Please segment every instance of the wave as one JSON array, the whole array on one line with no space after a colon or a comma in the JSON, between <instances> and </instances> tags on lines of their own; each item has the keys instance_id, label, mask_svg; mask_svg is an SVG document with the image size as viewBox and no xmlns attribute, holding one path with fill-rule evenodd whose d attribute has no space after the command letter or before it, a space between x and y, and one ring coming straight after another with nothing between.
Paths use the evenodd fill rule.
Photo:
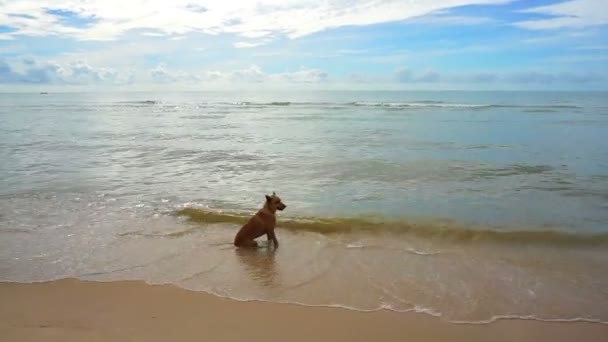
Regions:
<instances>
[{"instance_id":1,"label":"wave","mask_svg":"<svg viewBox=\"0 0 608 342\"><path fill-rule=\"evenodd\" d=\"M142 100L140 101L120 101L116 103L124 104L141 105L154 105L162 103L160 101L152 100Z\"/></svg>"},{"instance_id":2,"label":"wave","mask_svg":"<svg viewBox=\"0 0 608 342\"><path fill-rule=\"evenodd\" d=\"M323 234L386 233L409 235L430 239L449 240L462 243L530 244L569 247L585 246L594 247L608 246L608 233L576 233L554 230L500 230L488 228L476 228L463 226L449 221L391 221L369 218L284 218L279 221L278 227L289 230L311 232ZM186 217L193 222L206 223L215 224L213 223L244 224L249 219L250 214L231 212L219 212L187 207L173 213L176 215ZM182 236L191 232L191 230L169 233L167 236L174 237Z\"/></svg>"},{"instance_id":3,"label":"wave","mask_svg":"<svg viewBox=\"0 0 608 342\"><path fill-rule=\"evenodd\" d=\"M440 101L417 101L415 102L355 102L347 103L347 105L362 107L378 107L401 108L488 108L493 105L479 104L470 104L452 103L448 103Z\"/></svg>"},{"instance_id":4,"label":"wave","mask_svg":"<svg viewBox=\"0 0 608 342\"><path fill-rule=\"evenodd\" d=\"M445 318L443 313L436 309L422 305L416 304L409 308L403 309L398 309L388 303L381 303L377 308L364 309L350 305L338 304L310 304L299 301L285 300L268 300L230 295L213 290L205 290L201 291L217 297L243 302L267 302L281 304L295 305L305 307L333 308L365 313L379 312L384 311L398 313L410 313L421 314L442 319L452 324L465 325L483 325L492 324L501 321L531 321L557 323L583 323L608 325L608 321L602 319L581 317L563 318L544 318L539 315L518 315L514 314L494 315L487 319L458 320ZM177 287L181 287L178 283Z\"/></svg>"},{"instance_id":5,"label":"wave","mask_svg":"<svg viewBox=\"0 0 608 342\"><path fill-rule=\"evenodd\" d=\"M544 318L534 315L496 315L486 320L467 321L465 320L450 320L450 323L456 324L469 325L491 324L500 321L516 320L527 321L551 322L556 323L574 323L581 322L586 323L608 325L608 321L604 321L600 319L580 317L568 318Z\"/></svg>"},{"instance_id":6,"label":"wave","mask_svg":"<svg viewBox=\"0 0 608 342\"><path fill-rule=\"evenodd\" d=\"M282 101L259 102L251 101L222 102L218 103L205 103L204 106L211 106L218 105L227 106L250 107L289 106L301 106L325 108L366 107L375 108L398 109L416 109L433 108L456 109L489 109L506 108L523 109L529 112L551 112L569 109L574 110L583 109L585 108L576 105L542 104L520 104L464 103L458 103L429 100L418 100L416 101L376 101L332 102L304 102Z\"/></svg>"},{"instance_id":7,"label":"wave","mask_svg":"<svg viewBox=\"0 0 608 342\"><path fill-rule=\"evenodd\" d=\"M248 106L288 106L292 104L292 102L288 101L284 101L262 102L240 101L236 101L238 102L235 102L219 103L225 105ZM302 102L298 103L295 103L299 105L310 104L316 104L321 105L324 103L307 103Z\"/></svg>"},{"instance_id":8,"label":"wave","mask_svg":"<svg viewBox=\"0 0 608 342\"><path fill-rule=\"evenodd\" d=\"M263 107L270 106L301 106L324 107L380 107L403 108L411 107L412 108L477 108L492 107L492 105L480 104L470 104L448 103L441 101L437 101L421 100L423 101L403 102L369 102L361 101L341 103L342 102L298 102L284 101L262 102L257 102L243 101L228 103L220 103L224 105L247 106L259 106Z\"/></svg>"},{"instance_id":9,"label":"wave","mask_svg":"<svg viewBox=\"0 0 608 342\"><path fill-rule=\"evenodd\" d=\"M529 105L521 104L523 105L505 104L480 104L458 103L452 103L440 101L416 101L412 102L354 102L348 103L349 105L367 107L387 107L400 108L398 107L407 108L440 108L481 109L504 108L514 108L529 109L530 111L549 112L564 109L583 109L583 107L572 105Z\"/></svg>"},{"instance_id":10,"label":"wave","mask_svg":"<svg viewBox=\"0 0 608 342\"><path fill-rule=\"evenodd\" d=\"M367 245L359 243L350 243L346 245L346 249L376 249L380 248L385 250L390 249L396 250L420 256L432 256L442 254L442 252L438 251L421 251L410 247L405 249L399 248L388 248L385 246L379 247L381 246Z\"/></svg>"},{"instance_id":11,"label":"wave","mask_svg":"<svg viewBox=\"0 0 608 342\"><path fill-rule=\"evenodd\" d=\"M206 102L197 104L198 108L207 107L214 107L218 106L225 107L280 107L293 106L325 108L329 109L355 107L383 108L396 110L401 109L464 109L477 110L506 108L521 109L527 112L554 112L564 110L579 110L585 108L577 105L561 104L522 104L488 103L459 103L422 99L424 100L400 101L363 101L341 102L305 101L304 102L280 100L274 101L245 101L223 102ZM148 106L162 104L162 101L152 100L142 100L138 101L120 101L115 103L129 106Z\"/></svg>"}]
</instances>

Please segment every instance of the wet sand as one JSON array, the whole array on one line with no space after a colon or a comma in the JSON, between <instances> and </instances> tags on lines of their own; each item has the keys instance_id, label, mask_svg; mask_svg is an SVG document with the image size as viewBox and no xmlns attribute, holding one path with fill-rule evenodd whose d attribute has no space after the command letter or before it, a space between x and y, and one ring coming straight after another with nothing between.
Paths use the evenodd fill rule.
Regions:
<instances>
[{"instance_id":1,"label":"wet sand","mask_svg":"<svg viewBox=\"0 0 608 342\"><path fill-rule=\"evenodd\" d=\"M579 322L573 323L560 323L525 320L503 320L489 324L471 325L448 323L437 318L421 314L382 311L365 313L335 308L302 306L261 302L241 302L217 297L201 292L194 292L167 285L148 285L140 281L94 282L67 279L57 281L30 284L12 283L0 283L0 340L8 342L17 341L236 341L247 339L273 341L446 341L584 341L588 342L608 340L608 325Z\"/></svg>"}]
</instances>

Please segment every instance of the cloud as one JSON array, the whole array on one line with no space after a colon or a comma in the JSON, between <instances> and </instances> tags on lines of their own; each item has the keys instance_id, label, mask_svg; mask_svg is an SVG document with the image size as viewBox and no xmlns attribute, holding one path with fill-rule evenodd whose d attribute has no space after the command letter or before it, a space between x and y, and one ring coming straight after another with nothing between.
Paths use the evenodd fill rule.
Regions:
<instances>
[{"instance_id":1,"label":"cloud","mask_svg":"<svg viewBox=\"0 0 608 342\"><path fill-rule=\"evenodd\" d=\"M192 85L201 84L246 84L289 84L318 83L326 81L328 77L327 73L319 69L303 67L295 71L272 73L265 72L262 68L255 64L242 68L238 68L231 70L175 70L170 68L164 63L160 63L156 66L146 71L137 73L132 70L126 69L119 70L92 66L83 60L78 60L61 63L49 61L43 61L29 57L22 57L11 60L0 58L0 84L46 84L69 85L114 85L151 84L188 84Z\"/></svg>"},{"instance_id":2,"label":"cloud","mask_svg":"<svg viewBox=\"0 0 608 342\"><path fill-rule=\"evenodd\" d=\"M1 59L0 60L0 83L14 83L18 82L19 78L19 75L14 72L11 67L5 60Z\"/></svg>"},{"instance_id":3,"label":"cloud","mask_svg":"<svg viewBox=\"0 0 608 342\"><path fill-rule=\"evenodd\" d=\"M529 84L546 84L559 83L580 84L596 82L605 80L604 76L600 74L591 72L577 73L569 72L553 73L531 72L516 72L504 77L504 81L512 83Z\"/></svg>"},{"instance_id":4,"label":"cloud","mask_svg":"<svg viewBox=\"0 0 608 342\"><path fill-rule=\"evenodd\" d=\"M200 74L188 72L181 70L170 70L165 63L159 63L157 66L149 71L150 80L155 83L162 83L166 84L183 83L194 84L206 81L218 81L221 79L221 75L213 71L200 73Z\"/></svg>"},{"instance_id":5,"label":"cloud","mask_svg":"<svg viewBox=\"0 0 608 342\"><path fill-rule=\"evenodd\" d=\"M420 73L417 73L410 69L401 67L397 69L394 74L393 77L394 80L399 83L432 83L440 81L441 77L439 73L436 72L429 68Z\"/></svg>"},{"instance_id":6,"label":"cloud","mask_svg":"<svg viewBox=\"0 0 608 342\"><path fill-rule=\"evenodd\" d=\"M62 76L66 71L59 65L54 63L48 62L43 63L29 58L25 58L14 64L10 64L8 61L0 59L0 82L3 83L14 84L19 83L34 84L63 83Z\"/></svg>"},{"instance_id":7,"label":"cloud","mask_svg":"<svg viewBox=\"0 0 608 342\"><path fill-rule=\"evenodd\" d=\"M440 79L440 74L436 72L429 68L430 69L425 70L416 80L416 82L438 82Z\"/></svg>"},{"instance_id":8,"label":"cloud","mask_svg":"<svg viewBox=\"0 0 608 342\"><path fill-rule=\"evenodd\" d=\"M255 65L251 65L250 67L244 69L236 70L231 72L226 75L228 80L235 82L257 83L261 83L265 81L266 75L259 66Z\"/></svg>"},{"instance_id":9,"label":"cloud","mask_svg":"<svg viewBox=\"0 0 608 342\"><path fill-rule=\"evenodd\" d=\"M395 71L395 80L398 82L402 83L409 82L412 80L413 74L412 70L402 67Z\"/></svg>"},{"instance_id":10,"label":"cloud","mask_svg":"<svg viewBox=\"0 0 608 342\"><path fill-rule=\"evenodd\" d=\"M94 66L82 60L77 60L59 63L54 61L45 61L30 57L21 57L12 59L0 58L0 84L5 85L26 84L102 86L131 85L136 87L149 85L206 87L225 86L232 88L236 86L282 86L307 84L326 85L347 83L354 84L367 84L370 88L388 84L399 85L467 85L492 83L496 85L544 85L548 86L559 85L568 85L575 86L600 84L608 79L608 74L592 70L577 70L552 72L532 71L520 71L497 73L484 71L455 74L444 71L439 72L430 68L419 70L402 67L389 74L356 73L330 78L327 72L316 68L302 67L294 71L268 72L254 64L244 67L225 70L201 69L187 70L173 69L163 63L137 73L129 69L114 69Z\"/></svg>"},{"instance_id":11,"label":"cloud","mask_svg":"<svg viewBox=\"0 0 608 342\"><path fill-rule=\"evenodd\" d=\"M450 75L444 78L443 80L448 82L455 83L475 83L479 84L488 83L493 83L499 81L500 79L499 75L495 74L496 73L481 71L483 72L473 72L464 74L460 74Z\"/></svg>"},{"instance_id":12,"label":"cloud","mask_svg":"<svg viewBox=\"0 0 608 342\"><path fill-rule=\"evenodd\" d=\"M528 29L536 30L569 28L580 28L603 25L608 25L608 13L606 0L571 0L549 5L530 8L522 11L528 13L539 14L545 16L550 16L550 18L528 20L515 23L516 26Z\"/></svg>"},{"instance_id":13,"label":"cloud","mask_svg":"<svg viewBox=\"0 0 608 342\"><path fill-rule=\"evenodd\" d=\"M94 68L85 62L83 61L77 61L69 64L67 68L67 75L64 75L64 80L68 83L82 84L101 83L108 82L113 83L119 80L119 74L114 70L103 68ZM123 83L122 81L117 83Z\"/></svg>"},{"instance_id":14,"label":"cloud","mask_svg":"<svg viewBox=\"0 0 608 342\"><path fill-rule=\"evenodd\" d=\"M506 81L513 83L543 83L545 84L554 82L556 79L555 75L550 73L534 72L518 72L510 75L506 77Z\"/></svg>"},{"instance_id":15,"label":"cloud","mask_svg":"<svg viewBox=\"0 0 608 342\"><path fill-rule=\"evenodd\" d=\"M152 79L156 82L161 83L167 83L174 82L180 79L178 75L174 75L168 71L166 70L166 66L163 62L155 68L151 70L150 71L150 75Z\"/></svg>"},{"instance_id":16,"label":"cloud","mask_svg":"<svg viewBox=\"0 0 608 342\"><path fill-rule=\"evenodd\" d=\"M451 26L458 26L479 25L486 24L494 22L494 19L486 17L476 16L445 15L438 13L434 13L429 15L424 16L410 20L409 23L422 24L436 25Z\"/></svg>"},{"instance_id":17,"label":"cloud","mask_svg":"<svg viewBox=\"0 0 608 342\"><path fill-rule=\"evenodd\" d=\"M27 57L9 61L5 59L0 59L0 83L5 84L75 84L131 84L134 80L134 75L132 71L120 73L112 69L100 68L95 68L83 61L75 61L65 64L61 64L49 61L42 61L32 58Z\"/></svg>"},{"instance_id":18,"label":"cloud","mask_svg":"<svg viewBox=\"0 0 608 342\"><path fill-rule=\"evenodd\" d=\"M303 67L298 71L292 72L288 72L280 73L275 75L271 75L270 79L291 83L316 83L325 81L329 75L327 73L318 69L314 69Z\"/></svg>"},{"instance_id":19,"label":"cloud","mask_svg":"<svg viewBox=\"0 0 608 342\"><path fill-rule=\"evenodd\" d=\"M600 74L589 72L580 74L570 73L561 73L558 75L558 79L569 83L587 83L599 81L603 81L605 79Z\"/></svg>"},{"instance_id":20,"label":"cloud","mask_svg":"<svg viewBox=\"0 0 608 342\"><path fill-rule=\"evenodd\" d=\"M267 40L262 40L260 41L247 41L249 42L243 41L237 42L233 44L234 47L239 48L250 48L259 46L263 45L269 41Z\"/></svg>"},{"instance_id":21,"label":"cloud","mask_svg":"<svg viewBox=\"0 0 608 342\"><path fill-rule=\"evenodd\" d=\"M316 83L326 81L328 74L320 70L303 67L298 70L293 72L271 73L266 73L258 65L251 65L247 67L228 71L208 70L190 73L182 71L172 71L167 68L165 64L161 63L155 68L149 71L153 82L160 83L206 83L210 82L239 84L244 83L252 84L261 83Z\"/></svg>"},{"instance_id":22,"label":"cloud","mask_svg":"<svg viewBox=\"0 0 608 342\"><path fill-rule=\"evenodd\" d=\"M399 68L393 74L392 81L398 83L437 83L439 82L449 84L478 84L491 83L514 84L536 84L540 85L561 84L583 84L606 81L606 75L596 72L587 71L577 72L573 71L567 72L557 72L517 71L506 73L480 72L473 72L462 74L439 73L430 68L420 72L406 68Z\"/></svg>"},{"instance_id":23,"label":"cloud","mask_svg":"<svg viewBox=\"0 0 608 342\"><path fill-rule=\"evenodd\" d=\"M497 75L490 73L485 72L481 72L479 73L475 73L471 75L470 74L469 80L470 82L479 83L488 83L495 82L497 79Z\"/></svg>"},{"instance_id":24,"label":"cloud","mask_svg":"<svg viewBox=\"0 0 608 342\"><path fill-rule=\"evenodd\" d=\"M131 30L153 30L168 35L196 32L210 34L226 33L249 39L261 39L280 35L295 38L330 29L347 26L360 26L399 21L415 18L439 11L466 5L495 5L508 3L514 0L430 0L405 3L399 0L331 0L319 2L300 0L259 0L255 1L175 0L171 1L159 0L57 0L47 4L36 0L0 0L0 22L13 30L4 36L42 36L55 35L83 40L115 40ZM483 19L445 16L433 19L438 21L469 24ZM240 47L253 43L241 42Z\"/></svg>"}]
</instances>

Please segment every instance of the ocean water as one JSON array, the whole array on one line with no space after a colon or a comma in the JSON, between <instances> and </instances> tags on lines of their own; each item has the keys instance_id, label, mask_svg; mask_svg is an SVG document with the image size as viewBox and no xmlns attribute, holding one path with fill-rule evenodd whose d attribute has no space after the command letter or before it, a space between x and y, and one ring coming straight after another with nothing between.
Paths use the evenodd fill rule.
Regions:
<instances>
[{"instance_id":1,"label":"ocean water","mask_svg":"<svg viewBox=\"0 0 608 342\"><path fill-rule=\"evenodd\" d=\"M34 282L70 277L102 281L137 279L212 293L229 298L343 307L358 310L416 311L456 322L483 323L502 318L608 322L608 93L566 92L236 92L0 94L0 281ZM264 195L275 191L289 207L278 218L280 249L237 250L230 243L243 221L263 205Z\"/></svg>"}]
</instances>

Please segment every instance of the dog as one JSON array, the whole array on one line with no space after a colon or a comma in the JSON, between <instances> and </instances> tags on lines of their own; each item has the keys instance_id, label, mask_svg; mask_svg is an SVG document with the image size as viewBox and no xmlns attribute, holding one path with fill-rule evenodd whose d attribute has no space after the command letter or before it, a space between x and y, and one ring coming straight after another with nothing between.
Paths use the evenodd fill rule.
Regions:
<instances>
[{"instance_id":1,"label":"dog","mask_svg":"<svg viewBox=\"0 0 608 342\"><path fill-rule=\"evenodd\" d=\"M255 239L265 234L269 242L272 241L275 248L279 246L274 230L276 223L276 210L282 211L287 207L274 192L271 196L266 195L266 201L262 209L259 210L237 233L234 240L234 245L237 247L257 247L258 245Z\"/></svg>"}]
</instances>

